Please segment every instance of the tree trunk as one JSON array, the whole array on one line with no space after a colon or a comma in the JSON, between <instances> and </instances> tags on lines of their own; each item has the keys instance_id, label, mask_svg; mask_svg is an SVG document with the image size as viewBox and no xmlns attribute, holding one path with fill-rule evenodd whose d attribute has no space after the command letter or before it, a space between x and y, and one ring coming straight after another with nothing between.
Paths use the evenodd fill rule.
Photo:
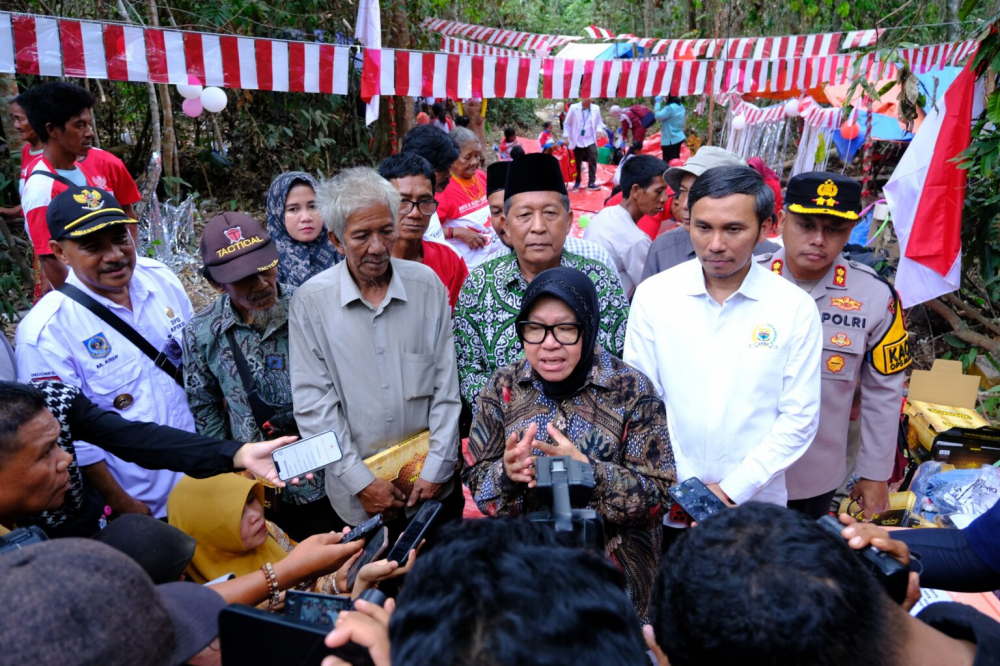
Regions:
<instances>
[{"instance_id":1,"label":"tree trunk","mask_svg":"<svg viewBox=\"0 0 1000 666\"><path fill-rule=\"evenodd\" d=\"M411 39L409 27L410 19L405 1L399 0L393 4L389 35L389 42L393 47L403 49L411 48ZM401 142L403 136L412 128L415 118L413 97L408 96L397 96L395 100L395 116L397 135L397 141Z\"/></svg>"},{"instance_id":2,"label":"tree trunk","mask_svg":"<svg viewBox=\"0 0 1000 666\"><path fill-rule=\"evenodd\" d=\"M19 133L13 128L13 120L10 110L10 105L20 92L14 77L10 75L0 75L0 116L5 137L7 137L8 149L10 158L20 163L20 151L23 143Z\"/></svg>"},{"instance_id":3,"label":"tree trunk","mask_svg":"<svg viewBox=\"0 0 1000 666\"><path fill-rule=\"evenodd\" d=\"M642 35L648 37L653 35L653 30L655 10L655 4L656 0L644 0L643 11L643 30Z\"/></svg>"},{"instance_id":4,"label":"tree trunk","mask_svg":"<svg viewBox=\"0 0 1000 666\"><path fill-rule=\"evenodd\" d=\"M956 42L960 37L960 26L956 23L959 19L960 0L945 0L945 22L949 24L946 27L947 42Z\"/></svg>"}]
</instances>

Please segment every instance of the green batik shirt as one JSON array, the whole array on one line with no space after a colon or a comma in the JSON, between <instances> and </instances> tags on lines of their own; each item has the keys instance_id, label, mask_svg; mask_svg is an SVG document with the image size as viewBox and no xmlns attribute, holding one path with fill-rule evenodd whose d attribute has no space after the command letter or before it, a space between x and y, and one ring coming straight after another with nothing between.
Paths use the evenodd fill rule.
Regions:
<instances>
[{"instance_id":1,"label":"green batik shirt","mask_svg":"<svg viewBox=\"0 0 1000 666\"><path fill-rule=\"evenodd\" d=\"M523 357L523 350L515 331L515 324L527 285L513 253L483 263L472 269L461 290L453 316L453 326L458 364L461 395L473 407L478 395L496 370ZM599 262L563 251L560 266L581 270L593 281L598 293L601 315L597 343L620 359L623 353L629 308L618 274Z\"/></svg>"},{"instance_id":2,"label":"green batik shirt","mask_svg":"<svg viewBox=\"0 0 1000 666\"><path fill-rule=\"evenodd\" d=\"M268 325L263 334L244 323L232 306L228 295L222 295L214 303L198 313L188 322L184 330L184 368L186 393L198 433L206 436L250 442L261 441L268 438L258 428L236 366L226 333L231 328L261 395L272 405L292 405L292 395L289 371L289 351L287 309L294 290L280 284L279 306L281 311ZM317 471L311 481L303 479L299 486L288 485L282 492L283 501L292 504L305 504L326 496L323 471Z\"/></svg>"}]
</instances>

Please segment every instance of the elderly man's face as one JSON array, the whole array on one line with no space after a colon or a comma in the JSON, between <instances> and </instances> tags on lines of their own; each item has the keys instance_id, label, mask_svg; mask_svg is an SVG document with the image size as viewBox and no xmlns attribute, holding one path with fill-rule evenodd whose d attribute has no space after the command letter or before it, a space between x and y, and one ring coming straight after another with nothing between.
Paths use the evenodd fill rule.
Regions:
<instances>
[{"instance_id":1,"label":"elderly man's face","mask_svg":"<svg viewBox=\"0 0 1000 666\"><path fill-rule=\"evenodd\" d=\"M505 224L508 239L520 260L535 265L542 265L558 263L572 219L571 214L565 208L558 192L551 191L521 192L513 196Z\"/></svg>"},{"instance_id":2,"label":"elderly man's face","mask_svg":"<svg viewBox=\"0 0 1000 666\"><path fill-rule=\"evenodd\" d=\"M48 409L44 409L17 429L17 444L5 452L0 460L0 515L13 516L29 516L60 507L70 486L68 467L72 459L71 455L58 446L60 424Z\"/></svg>"},{"instance_id":3,"label":"elderly man's face","mask_svg":"<svg viewBox=\"0 0 1000 666\"><path fill-rule=\"evenodd\" d=\"M398 237L396 219L397 211L393 211L381 204L356 211L347 219L343 241L337 239L332 232L328 235L339 252L345 256L352 275L360 282L376 282L386 273L394 244Z\"/></svg>"},{"instance_id":4,"label":"elderly man's face","mask_svg":"<svg viewBox=\"0 0 1000 666\"><path fill-rule=\"evenodd\" d=\"M277 277L277 267L254 274L232 283L222 285L222 289L228 294L238 311L261 311L266 310L274 306L278 298Z\"/></svg>"}]
</instances>

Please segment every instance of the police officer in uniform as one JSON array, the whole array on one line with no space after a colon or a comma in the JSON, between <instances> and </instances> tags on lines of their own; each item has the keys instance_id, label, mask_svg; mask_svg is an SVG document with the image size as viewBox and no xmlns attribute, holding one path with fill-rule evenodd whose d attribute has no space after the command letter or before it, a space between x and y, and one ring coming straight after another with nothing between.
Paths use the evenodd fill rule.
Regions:
<instances>
[{"instance_id":1,"label":"police officer in uniform","mask_svg":"<svg viewBox=\"0 0 1000 666\"><path fill-rule=\"evenodd\" d=\"M151 259L139 257L128 228L137 221L126 216L113 195L99 188L72 186L56 197L48 207L47 218L53 254L71 269L66 282L71 291L52 291L38 302L19 325L16 334L16 355L20 382L54 380L77 387L101 409L115 411L128 420L151 422L193 432L196 428L184 388L171 370L182 363L181 333L186 322L193 316L193 308L179 280L169 268ZM77 457L87 483L98 490L115 513L146 513L158 518L166 516L166 499L181 474L165 470L148 470L83 442L76 442ZM94 311L116 316L159 352L156 362Z\"/></svg>"},{"instance_id":2,"label":"police officer in uniform","mask_svg":"<svg viewBox=\"0 0 1000 666\"><path fill-rule=\"evenodd\" d=\"M757 262L805 290L813 297L820 312L823 330L821 413L818 434L806 453L786 472L789 506L816 518L829 512L831 499L846 475L848 429L856 389L860 387L861 445L854 470L860 478L852 493L869 516L888 507L887 481L893 472L904 376L902 371L911 363L909 343L900 301L892 286L867 266L847 260L841 253L857 221L861 203L861 186L850 177L828 172L809 172L792 177L787 184L784 213L778 223L785 246L776 252L759 256Z\"/></svg>"}]
</instances>

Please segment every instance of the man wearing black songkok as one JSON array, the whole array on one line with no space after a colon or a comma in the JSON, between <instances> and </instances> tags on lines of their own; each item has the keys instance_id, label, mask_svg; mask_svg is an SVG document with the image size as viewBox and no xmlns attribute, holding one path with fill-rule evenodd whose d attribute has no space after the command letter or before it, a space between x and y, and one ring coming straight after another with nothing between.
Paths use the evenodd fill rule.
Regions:
<instances>
[{"instance_id":1,"label":"man wearing black songkok","mask_svg":"<svg viewBox=\"0 0 1000 666\"><path fill-rule=\"evenodd\" d=\"M614 355L621 357L629 306L616 271L600 262L566 250L567 238L572 221L569 200L558 161L550 155L531 154L509 164L504 191L505 241L512 246L513 252L488 261L472 269L461 291L453 320L462 396L473 407L479 393L495 370L520 358L524 352L516 341L514 326L527 285L542 271L559 266L578 269L590 279L597 291L601 314L596 341Z\"/></svg>"}]
</instances>

